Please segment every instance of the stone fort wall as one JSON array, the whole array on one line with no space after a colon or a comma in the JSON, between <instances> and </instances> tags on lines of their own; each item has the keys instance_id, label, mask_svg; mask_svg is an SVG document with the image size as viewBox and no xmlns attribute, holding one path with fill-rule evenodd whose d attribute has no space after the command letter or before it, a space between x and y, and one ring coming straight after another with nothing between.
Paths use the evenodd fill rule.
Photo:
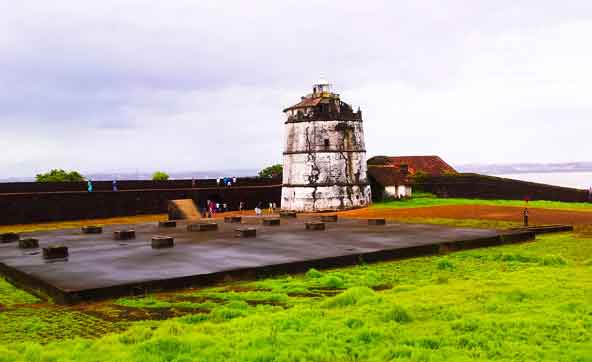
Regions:
<instances>
[{"instance_id":1,"label":"stone fort wall","mask_svg":"<svg viewBox=\"0 0 592 362\"><path fill-rule=\"evenodd\" d=\"M484 175L466 173L457 175L429 177L414 185L414 190L420 189L424 191L433 193L441 197L471 198L490 199L504 199L523 200L527 198L530 200L542 200L572 202L586 202L590 201L588 191L583 190L549 185Z\"/></svg>"},{"instance_id":2,"label":"stone fort wall","mask_svg":"<svg viewBox=\"0 0 592 362\"><path fill-rule=\"evenodd\" d=\"M166 213L169 199L193 199L199 207L203 207L207 199L228 203L230 209L236 209L241 201L245 203L245 208L253 209L260 201L266 206L270 201L279 205L281 196L281 185L279 180L253 179L238 179L237 185L226 187L216 187L216 180L197 180L193 189L191 180L179 180L155 182L151 181L118 181L119 191L113 193L111 182L93 182L95 192L90 193L86 191L86 183L22 183L0 184L0 225L20 224L72 220Z\"/></svg>"}]
</instances>

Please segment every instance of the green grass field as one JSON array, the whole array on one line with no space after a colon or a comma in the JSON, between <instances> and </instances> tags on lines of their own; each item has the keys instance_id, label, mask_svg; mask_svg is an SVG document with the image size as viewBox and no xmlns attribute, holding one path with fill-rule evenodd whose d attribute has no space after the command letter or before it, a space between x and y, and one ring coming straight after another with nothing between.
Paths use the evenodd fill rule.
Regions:
<instances>
[{"instance_id":1,"label":"green grass field","mask_svg":"<svg viewBox=\"0 0 592 362\"><path fill-rule=\"evenodd\" d=\"M375 208L412 208L436 206L457 205L476 205L499 206L506 206L523 207L526 205L525 201L517 200L497 200L475 199L449 198L440 198L428 193L414 192L412 198L403 200L391 201L379 203L375 203L370 207ZM588 211L592 212L592 203L561 202L555 201L528 201L528 207L560 210L583 211Z\"/></svg>"},{"instance_id":2,"label":"green grass field","mask_svg":"<svg viewBox=\"0 0 592 362\"><path fill-rule=\"evenodd\" d=\"M572 233L538 236L536 242L467 251L440 256L420 258L324 271L311 270L304 275L282 277L222 285L213 288L149 295L142 298L126 298L84 307L63 307L41 302L1 280L0 335L0 361L381 361L592 361L592 240Z\"/></svg>"}]
</instances>

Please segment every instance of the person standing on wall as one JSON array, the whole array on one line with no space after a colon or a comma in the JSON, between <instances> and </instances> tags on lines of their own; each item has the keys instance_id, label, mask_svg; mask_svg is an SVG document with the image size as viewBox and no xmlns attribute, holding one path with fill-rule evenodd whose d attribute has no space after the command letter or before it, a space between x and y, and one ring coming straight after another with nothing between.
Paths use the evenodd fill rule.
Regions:
<instances>
[{"instance_id":1,"label":"person standing on wall","mask_svg":"<svg viewBox=\"0 0 592 362\"><path fill-rule=\"evenodd\" d=\"M257 216L260 216L262 212L261 207L262 209L262 203L260 202L256 205L255 210L255 212Z\"/></svg>"},{"instance_id":2,"label":"person standing on wall","mask_svg":"<svg viewBox=\"0 0 592 362\"><path fill-rule=\"evenodd\" d=\"M89 179L87 182L87 191L90 192L88 193L93 192L93 185L91 180Z\"/></svg>"},{"instance_id":3,"label":"person standing on wall","mask_svg":"<svg viewBox=\"0 0 592 362\"><path fill-rule=\"evenodd\" d=\"M117 182L118 181L114 180L112 182L112 190L113 192L117 192L118 190Z\"/></svg>"},{"instance_id":4,"label":"person standing on wall","mask_svg":"<svg viewBox=\"0 0 592 362\"><path fill-rule=\"evenodd\" d=\"M207 200L205 206L205 211L207 218L211 218L211 201L209 200Z\"/></svg>"}]
</instances>

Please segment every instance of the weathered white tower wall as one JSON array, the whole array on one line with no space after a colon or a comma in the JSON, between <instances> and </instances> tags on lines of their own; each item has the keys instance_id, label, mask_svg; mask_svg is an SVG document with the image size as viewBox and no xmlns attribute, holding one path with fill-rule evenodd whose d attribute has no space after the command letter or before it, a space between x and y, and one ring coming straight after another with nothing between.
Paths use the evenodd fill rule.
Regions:
<instances>
[{"instance_id":1,"label":"weathered white tower wall","mask_svg":"<svg viewBox=\"0 0 592 362\"><path fill-rule=\"evenodd\" d=\"M286 133L283 160L283 182L281 207L286 210L303 211L340 210L365 206L371 202L370 187L367 180L367 170L363 128L361 112L354 112L350 106L339 99L339 95L325 91L324 84L314 86L314 93L302 98L301 102L284 110L287 116L285 124Z\"/></svg>"}]
</instances>

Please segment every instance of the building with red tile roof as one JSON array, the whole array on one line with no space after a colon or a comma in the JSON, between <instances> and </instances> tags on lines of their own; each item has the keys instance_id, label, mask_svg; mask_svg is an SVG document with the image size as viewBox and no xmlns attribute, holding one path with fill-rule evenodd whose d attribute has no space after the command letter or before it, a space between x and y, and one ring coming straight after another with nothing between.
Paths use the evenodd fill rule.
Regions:
<instances>
[{"instance_id":1,"label":"building with red tile roof","mask_svg":"<svg viewBox=\"0 0 592 362\"><path fill-rule=\"evenodd\" d=\"M373 190L376 199L388 199L410 197L412 192L412 178L419 175L434 176L456 173L455 169L444 161L438 156L376 156L368 159L368 174Z\"/></svg>"}]
</instances>

